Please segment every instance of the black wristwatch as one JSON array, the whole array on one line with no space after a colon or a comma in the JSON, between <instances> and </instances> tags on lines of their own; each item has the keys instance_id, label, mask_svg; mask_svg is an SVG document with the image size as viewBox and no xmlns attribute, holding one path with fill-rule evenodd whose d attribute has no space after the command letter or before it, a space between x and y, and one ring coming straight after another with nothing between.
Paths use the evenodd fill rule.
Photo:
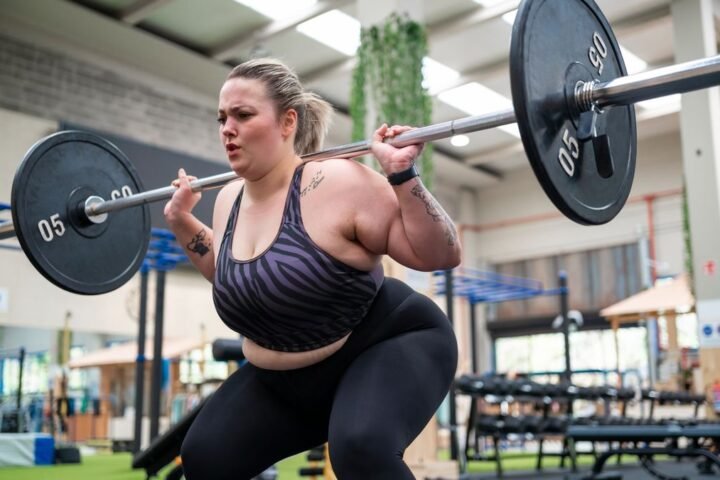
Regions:
<instances>
[{"instance_id":1,"label":"black wristwatch","mask_svg":"<svg viewBox=\"0 0 720 480\"><path fill-rule=\"evenodd\" d=\"M419 174L414 163L407 169L402 171L389 174L387 177L388 182L392 185L395 186L399 185L415 177L419 176Z\"/></svg>"}]
</instances>

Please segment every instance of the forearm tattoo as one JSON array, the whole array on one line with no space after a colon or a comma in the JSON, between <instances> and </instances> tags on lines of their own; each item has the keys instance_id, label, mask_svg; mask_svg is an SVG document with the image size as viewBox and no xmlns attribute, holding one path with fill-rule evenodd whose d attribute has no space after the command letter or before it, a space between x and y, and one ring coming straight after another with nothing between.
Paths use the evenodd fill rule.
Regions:
<instances>
[{"instance_id":1,"label":"forearm tattoo","mask_svg":"<svg viewBox=\"0 0 720 480\"><path fill-rule=\"evenodd\" d=\"M325 178L320 169L312 178L307 186L301 191L300 196L303 197L308 193L316 188Z\"/></svg>"},{"instance_id":2,"label":"forearm tattoo","mask_svg":"<svg viewBox=\"0 0 720 480\"><path fill-rule=\"evenodd\" d=\"M433 198L421 184L417 184L412 188L411 193L418 198L424 203L427 212L432 218L434 222L442 222L443 224L444 232L449 246L455 246L457 239L457 235L452 221L440 206L436 199Z\"/></svg>"},{"instance_id":3,"label":"forearm tattoo","mask_svg":"<svg viewBox=\"0 0 720 480\"><path fill-rule=\"evenodd\" d=\"M187 245L188 250L197 254L202 257L210 251L210 247L209 242L205 241L206 233L204 229L195 235Z\"/></svg>"}]
</instances>

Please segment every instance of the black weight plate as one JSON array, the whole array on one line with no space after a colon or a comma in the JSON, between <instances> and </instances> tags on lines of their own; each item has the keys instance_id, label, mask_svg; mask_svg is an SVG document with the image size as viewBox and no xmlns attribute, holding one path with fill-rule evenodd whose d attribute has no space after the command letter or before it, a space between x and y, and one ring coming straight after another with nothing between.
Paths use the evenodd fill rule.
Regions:
<instances>
[{"instance_id":1,"label":"black weight plate","mask_svg":"<svg viewBox=\"0 0 720 480\"><path fill-rule=\"evenodd\" d=\"M78 213L88 196L95 195L107 200L119 195L143 191L140 180L133 166L119 149L101 137L81 131L64 131L49 136L39 141L29 150L17 171L12 185L12 216L17 237L28 258L39 272L60 288L79 294L100 294L114 290L128 281L142 264L150 237L150 217L147 205L110 212L103 224L93 224Z\"/></svg>"},{"instance_id":2,"label":"black weight plate","mask_svg":"<svg viewBox=\"0 0 720 480\"><path fill-rule=\"evenodd\" d=\"M609 145L599 145L598 151L609 149L614 167L613 173L609 177L604 164L598 164L592 141L582 142L577 139L579 115L572 102L568 102L566 91L572 95L577 80L605 82L627 74L618 44L606 19L592 0L523 0L514 23L510 57L510 73L514 108L525 151L536 175L547 195L562 213L578 223L594 225L608 222L617 215L627 200L633 181L636 158L636 126L633 106L617 106L606 109L597 119L597 133L608 135Z\"/></svg>"}]
</instances>

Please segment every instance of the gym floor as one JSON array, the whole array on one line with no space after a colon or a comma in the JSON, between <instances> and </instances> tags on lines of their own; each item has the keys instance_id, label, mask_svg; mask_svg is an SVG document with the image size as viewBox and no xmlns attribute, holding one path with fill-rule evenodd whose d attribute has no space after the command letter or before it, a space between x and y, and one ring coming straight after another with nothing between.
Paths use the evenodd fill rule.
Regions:
<instances>
[{"instance_id":1,"label":"gym floor","mask_svg":"<svg viewBox=\"0 0 720 480\"><path fill-rule=\"evenodd\" d=\"M88 480L92 479L133 480L145 480L144 472L130 469L130 455L125 453L111 454L85 455L82 465L60 465L44 467L34 467L8 468L0 469L0 480ZM537 479L556 480L581 480L589 474L590 458L580 458L581 466L579 472L573 473L554 467L547 468L541 473L533 471L535 459L534 455L509 455L502 461L506 472L503 478L514 480L533 480ZM671 477L684 477L689 480L707 480L715 476L699 474L694 461L686 460L681 462L663 461L656 463L658 470ZM624 457L622 465L616 465L613 459L606 467L606 471L621 473L626 480L655 480L639 466L632 457ZM298 469L308 464L303 453L289 458L278 464L278 480L301 480ZM480 480L497 478L494 464L489 462L474 462L470 464L468 480ZM548 459L548 464L552 464L557 459ZM162 470L159 479L168 472Z\"/></svg>"}]
</instances>

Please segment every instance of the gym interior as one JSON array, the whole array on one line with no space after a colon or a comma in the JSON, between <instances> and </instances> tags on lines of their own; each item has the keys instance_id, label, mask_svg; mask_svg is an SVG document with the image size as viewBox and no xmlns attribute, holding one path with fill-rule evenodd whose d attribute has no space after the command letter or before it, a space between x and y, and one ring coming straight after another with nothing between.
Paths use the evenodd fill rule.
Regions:
<instances>
[{"instance_id":1,"label":"gym interior","mask_svg":"<svg viewBox=\"0 0 720 480\"><path fill-rule=\"evenodd\" d=\"M459 267L421 272L383 256L384 272L434 300L453 325L459 354L455 379L435 415L402 456L417 479L629 479L712 478L720 475L720 102L719 0L561 0L492 0L205 0L5 0L0 3L0 454L0 479L184 479L180 446L195 417L222 382L245 363L241 337L219 319L208 282L192 267L162 216L168 196L108 214L104 225L63 225L68 204L86 199L94 177L118 187L112 199L168 188L181 167L200 179L230 172L217 127L218 91L234 66L251 58L276 57L294 70L305 87L333 104L335 114L323 148L341 147L371 136L387 107L372 103L378 83L367 80L358 138L358 53L372 28L388 37L378 50L365 50L369 69L381 49L397 64L376 62L386 75L402 78L392 88L408 90L410 56L421 62L422 99L404 108L397 89L395 109L427 107L425 125L440 125L441 134L427 137L422 178L455 225L463 253ZM330 443L277 462L256 479L336 479L329 456ZM60 131L73 143L89 137L92 149L72 151L72 175L34 162ZM122 159L134 185L115 180L96 167L93 147ZM208 187L194 213L210 225L217 190ZM581 97L578 86L594 91L583 113L571 112L564 99ZM113 215L139 210L132 225L113 230ZM445 123L473 116L473 125L464 131ZM398 24L419 27L401 41ZM61 176L78 180L54 192ZM619 85L624 77L635 80L632 88Z\"/></svg>"}]
</instances>

